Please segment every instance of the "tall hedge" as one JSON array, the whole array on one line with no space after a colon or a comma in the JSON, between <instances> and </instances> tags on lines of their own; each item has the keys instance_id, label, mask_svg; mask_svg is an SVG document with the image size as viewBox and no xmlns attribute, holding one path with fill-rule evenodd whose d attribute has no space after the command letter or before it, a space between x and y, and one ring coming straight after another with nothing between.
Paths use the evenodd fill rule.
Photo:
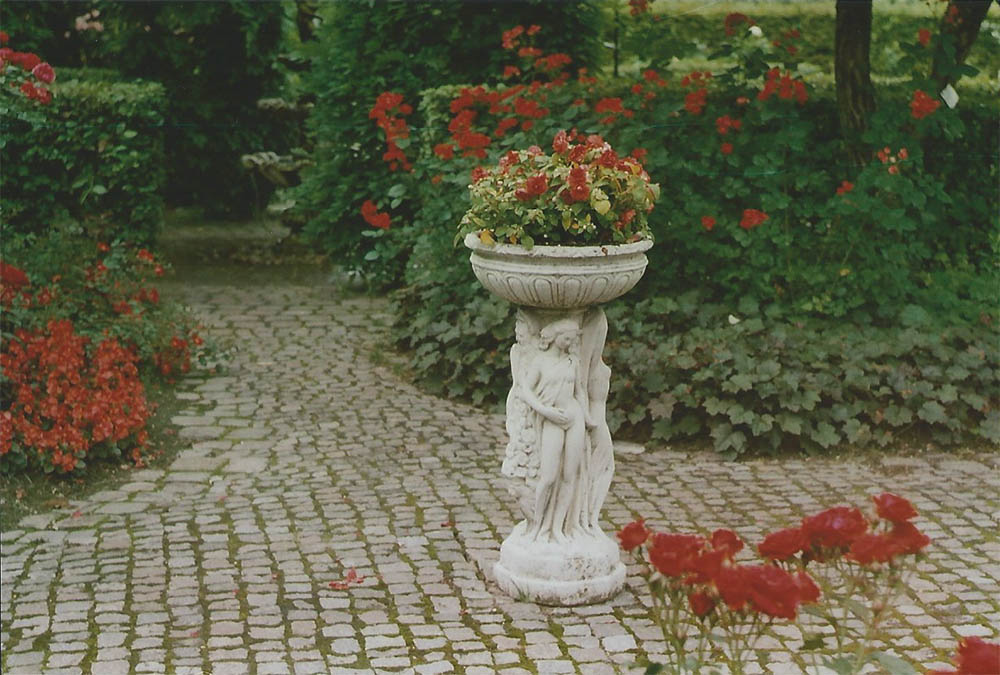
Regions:
<instances>
[{"instance_id":1,"label":"tall hedge","mask_svg":"<svg viewBox=\"0 0 1000 675\"><path fill-rule=\"evenodd\" d=\"M262 150L282 150L286 139L283 124L255 107L258 99L280 93L284 76L276 60L282 46L283 3L250 3L235 1L187 2L172 1L151 3L104 3L106 62L128 76L156 79L164 85L169 99L166 115L167 166L168 178L166 196L171 203L202 205L213 213L237 216L250 214L256 204L266 204L269 187L255 184L240 163L240 154Z\"/></svg>"},{"instance_id":2,"label":"tall hedge","mask_svg":"<svg viewBox=\"0 0 1000 675\"><path fill-rule=\"evenodd\" d=\"M308 87L316 96L316 106L310 120L316 140L315 167L307 173L296 197L302 213L308 220L306 231L320 246L353 264L371 250L371 242L358 234L369 229L359 213L363 201L384 193L397 181L386 169L384 136L368 116L378 94L391 90L402 94L415 109L419 91L430 86L466 82L496 82L509 55L501 47L501 32L517 25L546 27L536 36L536 44L547 53L562 52L573 58L573 67L595 67L602 56L599 36L606 21L603 9L595 2L543 2L539 0L508 2L467 2L460 0L429 2L367 2L348 0L336 3L324 24ZM407 120L411 127L420 127L419 113Z\"/></svg>"},{"instance_id":3,"label":"tall hedge","mask_svg":"<svg viewBox=\"0 0 1000 675\"><path fill-rule=\"evenodd\" d=\"M0 108L0 150L3 166L0 176L0 215L4 236L45 232L55 221L74 219L94 235L109 241L118 238L141 243L151 242L162 222L162 189L165 183L163 126L166 96L162 85L148 82L122 83L73 79L54 83L52 104L43 107L20 97L6 96Z\"/></svg>"}]
</instances>

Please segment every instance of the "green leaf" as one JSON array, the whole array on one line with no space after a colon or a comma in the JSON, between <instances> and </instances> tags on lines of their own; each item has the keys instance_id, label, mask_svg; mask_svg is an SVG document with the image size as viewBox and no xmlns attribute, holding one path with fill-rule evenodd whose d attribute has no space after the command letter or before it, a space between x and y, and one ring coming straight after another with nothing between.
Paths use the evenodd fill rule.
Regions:
<instances>
[{"instance_id":1,"label":"green leaf","mask_svg":"<svg viewBox=\"0 0 1000 675\"><path fill-rule=\"evenodd\" d=\"M397 183L390 188L387 192L387 194L390 198L394 198L401 197L406 193L406 186L400 183Z\"/></svg>"},{"instance_id":2,"label":"green leaf","mask_svg":"<svg viewBox=\"0 0 1000 675\"><path fill-rule=\"evenodd\" d=\"M662 672L664 672L664 665L657 663L650 663L644 671L644 675L657 675Z\"/></svg>"},{"instance_id":3,"label":"green leaf","mask_svg":"<svg viewBox=\"0 0 1000 675\"><path fill-rule=\"evenodd\" d=\"M910 423L912 420L912 412L907 408L896 405L891 405L884 411L884 419L894 426L899 426Z\"/></svg>"},{"instance_id":4,"label":"green leaf","mask_svg":"<svg viewBox=\"0 0 1000 675\"><path fill-rule=\"evenodd\" d=\"M139 133L133 130L125 130L122 135L124 139L131 139L137 136L138 134Z\"/></svg>"},{"instance_id":5,"label":"green leaf","mask_svg":"<svg viewBox=\"0 0 1000 675\"><path fill-rule=\"evenodd\" d=\"M840 437L832 425L825 422L820 422L816 428L816 432L812 435L812 439L824 448L828 448L839 443Z\"/></svg>"},{"instance_id":6,"label":"green leaf","mask_svg":"<svg viewBox=\"0 0 1000 675\"><path fill-rule=\"evenodd\" d=\"M917 675L918 671L909 663L894 655L881 651L875 651L870 655L878 662L892 675Z\"/></svg>"},{"instance_id":7,"label":"green leaf","mask_svg":"<svg viewBox=\"0 0 1000 675\"><path fill-rule=\"evenodd\" d=\"M92 194L101 195L105 194L109 191L105 186L101 184L96 184L91 189Z\"/></svg>"},{"instance_id":8,"label":"green leaf","mask_svg":"<svg viewBox=\"0 0 1000 675\"><path fill-rule=\"evenodd\" d=\"M917 414L919 418L931 424L940 423L945 423L949 420L945 410L937 401L926 401L921 407Z\"/></svg>"},{"instance_id":9,"label":"green leaf","mask_svg":"<svg viewBox=\"0 0 1000 675\"><path fill-rule=\"evenodd\" d=\"M840 675L852 675L854 672L853 664L847 657L838 657L837 658L824 660L824 665L833 670Z\"/></svg>"}]
</instances>

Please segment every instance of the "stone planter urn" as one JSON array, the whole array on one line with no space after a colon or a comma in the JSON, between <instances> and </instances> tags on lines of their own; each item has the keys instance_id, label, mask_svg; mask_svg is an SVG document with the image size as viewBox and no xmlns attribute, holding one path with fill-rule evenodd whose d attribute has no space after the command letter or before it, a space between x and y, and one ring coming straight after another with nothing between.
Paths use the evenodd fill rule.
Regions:
<instances>
[{"instance_id":1,"label":"stone planter urn","mask_svg":"<svg viewBox=\"0 0 1000 675\"><path fill-rule=\"evenodd\" d=\"M496 582L508 595L544 604L566 606L595 603L609 599L620 591L626 578L617 542L603 532L598 521L614 472L614 452L605 414L611 371L601 358L609 325L600 304L615 299L633 288L645 271L650 240L615 246L536 246L531 249L505 244L485 244L473 233L465 237L475 275L487 290L517 305L516 342L510 352L512 383L506 406L506 427L509 438L502 467L524 516L503 543L494 570Z\"/></svg>"}]
</instances>

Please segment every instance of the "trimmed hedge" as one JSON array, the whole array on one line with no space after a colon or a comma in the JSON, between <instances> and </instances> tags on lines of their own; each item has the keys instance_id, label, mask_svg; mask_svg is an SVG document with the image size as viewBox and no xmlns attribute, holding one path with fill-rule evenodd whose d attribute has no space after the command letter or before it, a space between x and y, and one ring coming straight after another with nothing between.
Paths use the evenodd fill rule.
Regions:
<instances>
[{"instance_id":1,"label":"trimmed hedge","mask_svg":"<svg viewBox=\"0 0 1000 675\"><path fill-rule=\"evenodd\" d=\"M13 97L5 97L0 110L0 144L4 167L0 175L0 206L4 235L43 233L56 221L74 219L94 236L107 241L121 239L145 244L153 240L161 224L163 207L162 190L165 184L163 127L166 98L164 88L156 83L67 80L59 79L53 85L53 101L48 107Z\"/></svg>"}]
</instances>

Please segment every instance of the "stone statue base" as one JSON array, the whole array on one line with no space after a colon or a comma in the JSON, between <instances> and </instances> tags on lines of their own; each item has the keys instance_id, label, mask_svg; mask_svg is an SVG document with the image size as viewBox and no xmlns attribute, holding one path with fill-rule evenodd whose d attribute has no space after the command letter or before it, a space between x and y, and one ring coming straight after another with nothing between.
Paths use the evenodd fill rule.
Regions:
<instances>
[{"instance_id":1,"label":"stone statue base","mask_svg":"<svg viewBox=\"0 0 1000 675\"><path fill-rule=\"evenodd\" d=\"M499 560L494 567L496 582L503 591L512 597L545 605L570 606L603 602L615 596L624 586L626 570L620 559L618 544L602 532L579 533L565 544L544 539L536 540L525 535L527 524L523 520L502 543Z\"/></svg>"}]
</instances>

